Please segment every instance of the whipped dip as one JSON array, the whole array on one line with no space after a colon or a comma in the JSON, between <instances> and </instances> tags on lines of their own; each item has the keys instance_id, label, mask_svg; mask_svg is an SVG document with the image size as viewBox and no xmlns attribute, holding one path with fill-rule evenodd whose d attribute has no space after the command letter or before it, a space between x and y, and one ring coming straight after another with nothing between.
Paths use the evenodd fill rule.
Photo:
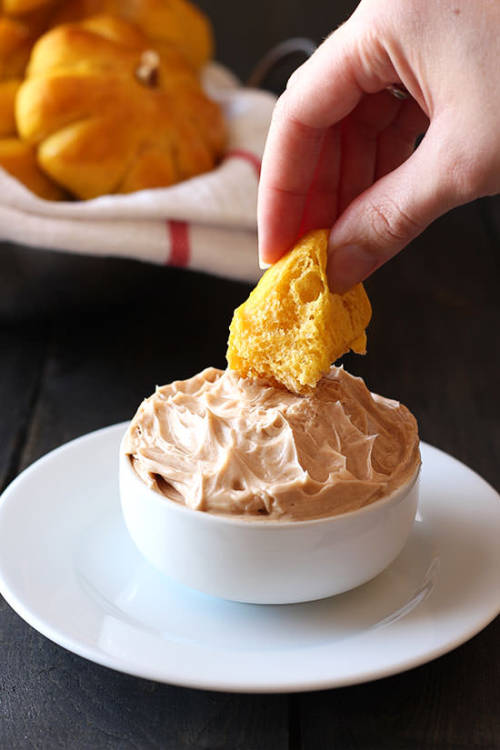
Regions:
<instances>
[{"instance_id":1,"label":"whipped dip","mask_svg":"<svg viewBox=\"0 0 500 750\"><path fill-rule=\"evenodd\" d=\"M136 472L146 485L171 500L208 513L275 520L300 521L327 517L358 509L387 495L413 478L420 464L419 441L416 420L406 407L398 402L369 392L362 379L350 375L343 368L332 367L330 373L320 381L313 393L300 396L249 378L242 378L232 371L208 368L191 378L160 387L141 404L127 432L124 447Z\"/></svg>"}]
</instances>

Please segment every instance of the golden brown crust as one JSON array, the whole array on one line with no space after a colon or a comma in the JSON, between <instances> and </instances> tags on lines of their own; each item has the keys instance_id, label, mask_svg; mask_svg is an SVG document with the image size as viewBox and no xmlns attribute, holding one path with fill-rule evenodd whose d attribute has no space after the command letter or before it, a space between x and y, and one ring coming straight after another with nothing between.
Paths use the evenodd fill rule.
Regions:
<instances>
[{"instance_id":1,"label":"golden brown crust","mask_svg":"<svg viewBox=\"0 0 500 750\"><path fill-rule=\"evenodd\" d=\"M329 371L331 364L350 349L363 354L366 350L365 329L371 317L371 307L363 286L359 284L342 296L330 293L326 273L328 231L316 230L303 237L296 246L265 273L245 303L235 311L231 325L227 356L229 367L241 375L262 379L273 385L280 385L295 393L303 393L311 389Z\"/></svg>"}]
</instances>

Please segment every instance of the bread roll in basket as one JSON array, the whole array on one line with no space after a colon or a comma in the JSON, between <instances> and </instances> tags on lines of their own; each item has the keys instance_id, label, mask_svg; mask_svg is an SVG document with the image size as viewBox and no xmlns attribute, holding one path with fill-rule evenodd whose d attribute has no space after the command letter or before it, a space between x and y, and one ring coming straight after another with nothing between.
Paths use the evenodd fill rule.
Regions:
<instances>
[{"instance_id":1,"label":"bread roll in basket","mask_svg":"<svg viewBox=\"0 0 500 750\"><path fill-rule=\"evenodd\" d=\"M127 193L142 189L170 185L212 169L221 157L226 137L224 122L219 106L205 95L192 68L175 48L158 40L154 44L133 25L115 16L98 16L78 23L59 26L42 36L33 49L25 80L17 94L16 117L19 133L24 140L38 146L38 161L43 170L61 186L80 199L88 199L111 193Z\"/></svg>"}]
</instances>

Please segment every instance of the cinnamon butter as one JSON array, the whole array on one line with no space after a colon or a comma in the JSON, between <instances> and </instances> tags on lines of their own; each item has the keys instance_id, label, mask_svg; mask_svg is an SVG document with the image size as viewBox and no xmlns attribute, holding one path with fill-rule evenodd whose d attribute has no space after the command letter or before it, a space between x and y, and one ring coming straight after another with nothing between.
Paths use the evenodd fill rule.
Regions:
<instances>
[{"instance_id":1,"label":"cinnamon butter","mask_svg":"<svg viewBox=\"0 0 500 750\"><path fill-rule=\"evenodd\" d=\"M208 368L191 378L160 387L142 403L130 425L125 441L125 449L137 474L149 487L173 501L203 512L262 519L298 521L322 518L358 509L387 495L410 480L415 474L420 463L417 422L407 408L398 402L369 392L362 379L350 375L342 368L333 367L311 394L298 395L239 376L233 371Z\"/></svg>"}]
</instances>

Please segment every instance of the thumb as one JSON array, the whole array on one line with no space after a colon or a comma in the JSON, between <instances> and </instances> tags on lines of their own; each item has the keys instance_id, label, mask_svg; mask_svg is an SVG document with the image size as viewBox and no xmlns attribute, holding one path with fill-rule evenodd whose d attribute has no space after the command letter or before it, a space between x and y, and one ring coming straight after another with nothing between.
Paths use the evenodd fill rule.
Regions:
<instances>
[{"instance_id":1,"label":"thumb","mask_svg":"<svg viewBox=\"0 0 500 750\"><path fill-rule=\"evenodd\" d=\"M431 125L423 141L410 158L397 169L381 178L356 198L345 210L334 225L330 235L329 246L328 277L331 290L337 293L343 293L362 280L400 251L435 219L462 201L455 186L454 174L457 164L450 159L451 149L444 146L443 139Z\"/></svg>"}]
</instances>

